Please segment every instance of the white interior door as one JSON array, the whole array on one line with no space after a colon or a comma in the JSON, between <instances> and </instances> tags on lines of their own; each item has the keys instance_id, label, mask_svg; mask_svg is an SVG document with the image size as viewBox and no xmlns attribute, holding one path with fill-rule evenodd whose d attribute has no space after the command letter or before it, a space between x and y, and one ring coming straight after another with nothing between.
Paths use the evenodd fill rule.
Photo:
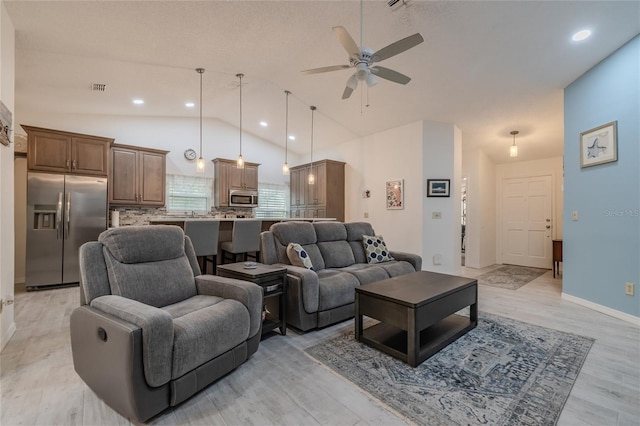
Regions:
<instances>
[{"instance_id":1,"label":"white interior door","mask_svg":"<svg viewBox=\"0 0 640 426\"><path fill-rule=\"evenodd\" d=\"M502 263L541 268L551 268L552 262L551 255L552 243L551 239L552 223L552 205L551 176L541 176L537 177L515 178L503 179L502 187Z\"/></svg>"}]
</instances>

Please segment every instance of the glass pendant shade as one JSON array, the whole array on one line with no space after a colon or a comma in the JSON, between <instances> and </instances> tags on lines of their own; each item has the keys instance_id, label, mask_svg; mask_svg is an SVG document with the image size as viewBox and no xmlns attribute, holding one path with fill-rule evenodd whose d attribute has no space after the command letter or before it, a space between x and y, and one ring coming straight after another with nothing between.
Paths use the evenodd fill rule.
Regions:
<instances>
[{"instance_id":1,"label":"glass pendant shade","mask_svg":"<svg viewBox=\"0 0 640 426\"><path fill-rule=\"evenodd\" d=\"M308 178L308 184L310 185L314 185L315 183L315 177L313 173L313 148L314 120L314 112L317 108L314 106L310 106L311 112L311 147L310 154L311 160Z\"/></svg>"},{"instance_id":2,"label":"glass pendant shade","mask_svg":"<svg viewBox=\"0 0 640 426\"><path fill-rule=\"evenodd\" d=\"M200 111L199 115L200 121L200 144L199 157L196 163L196 173L205 173L205 161L202 155L202 122L203 118L202 113L202 75L206 69L202 68L197 68L196 70L200 75L200 101L199 105Z\"/></svg>"},{"instance_id":3,"label":"glass pendant shade","mask_svg":"<svg viewBox=\"0 0 640 426\"><path fill-rule=\"evenodd\" d=\"M238 169L244 169L244 161L242 155L242 79L244 76L244 74L240 73L235 76L239 78L239 101L240 99L239 106L240 106L239 113L240 120L239 121L240 138L239 149L239 155L237 159L236 165Z\"/></svg>"},{"instance_id":4,"label":"glass pendant shade","mask_svg":"<svg viewBox=\"0 0 640 426\"><path fill-rule=\"evenodd\" d=\"M196 164L196 171L200 173L203 173L205 170L205 161L203 157L202 156L198 158Z\"/></svg>"},{"instance_id":5,"label":"glass pendant shade","mask_svg":"<svg viewBox=\"0 0 640 426\"><path fill-rule=\"evenodd\" d=\"M291 92L286 89L284 92L286 96L285 123L285 160L282 167L282 171L283 175L289 175L290 171L288 163L288 142L289 138L288 131L288 99Z\"/></svg>"},{"instance_id":6,"label":"glass pendant shade","mask_svg":"<svg viewBox=\"0 0 640 426\"><path fill-rule=\"evenodd\" d=\"M519 134L519 131L515 130L513 131L510 132L510 133L513 137L513 143L511 147L510 146L510 151L509 153L511 158L514 158L518 156L518 148L516 144L515 139L516 135Z\"/></svg>"}]
</instances>

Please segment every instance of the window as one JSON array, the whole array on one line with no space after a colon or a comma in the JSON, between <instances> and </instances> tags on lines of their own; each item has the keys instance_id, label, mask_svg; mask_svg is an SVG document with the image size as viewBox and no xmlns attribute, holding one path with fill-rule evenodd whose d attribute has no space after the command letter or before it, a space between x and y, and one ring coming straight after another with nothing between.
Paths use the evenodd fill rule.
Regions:
<instances>
[{"instance_id":1,"label":"window","mask_svg":"<svg viewBox=\"0 0 640 426\"><path fill-rule=\"evenodd\" d=\"M167 190L167 211L182 211L186 212L199 211L210 211L211 205L213 182L212 178L192 176L176 175L167 174L166 178Z\"/></svg>"},{"instance_id":2,"label":"window","mask_svg":"<svg viewBox=\"0 0 640 426\"><path fill-rule=\"evenodd\" d=\"M281 184L259 183L258 188L258 197L259 205L255 211L255 217L260 218L284 218L288 217L289 205L289 186Z\"/></svg>"}]
</instances>

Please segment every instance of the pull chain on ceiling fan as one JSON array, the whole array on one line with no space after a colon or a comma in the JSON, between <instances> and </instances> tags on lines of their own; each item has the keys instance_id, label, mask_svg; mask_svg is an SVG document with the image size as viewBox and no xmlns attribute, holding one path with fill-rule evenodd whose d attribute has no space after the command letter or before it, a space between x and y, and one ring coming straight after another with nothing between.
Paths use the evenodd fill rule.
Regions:
<instances>
[{"instance_id":1,"label":"pull chain on ceiling fan","mask_svg":"<svg viewBox=\"0 0 640 426\"><path fill-rule=\"evenodd\" d=\"M345 28L341 26L332 27L338 40L349 55L349 65L337 65L311 69L301 71L306 74L315 74L352 68L356 70L347 82L341 99L348 99L356 88L359 82L366 82L368 87L375 86L378 77L397 83L405 85L409 82L411 78L394 70L373 64L395 56L423 42L423 37L417 33L395 42L381 49L374 51L363 46L362 42L363 26L363 4L362 0L360 16L361 20L360 42L360 48Z\"/></svg>"}]
</instances>

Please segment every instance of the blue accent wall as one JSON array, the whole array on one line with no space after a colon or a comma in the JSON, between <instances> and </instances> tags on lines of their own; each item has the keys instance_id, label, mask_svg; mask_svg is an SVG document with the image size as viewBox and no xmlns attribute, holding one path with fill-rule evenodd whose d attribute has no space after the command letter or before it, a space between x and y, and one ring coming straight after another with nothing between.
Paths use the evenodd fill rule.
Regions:
<instances>
[{"instance_id":1,"label":"blue accent wall","mask_svg":"<svg viewBox=\"0 0 640 426\"><path fill-rule=\"evenodd\" d=\"M564 143L563 292L573 296L635 316L640 317L640 66L640 36L637 36L565 88L564 121L565 127ZM613 121L617 122L618 161L581 169L579 154L580 133ZM635 296L625 295L625 282L635 283ZM572 221L572 211L578 211L579 221Z\"/></svg>"}]
</instances>

